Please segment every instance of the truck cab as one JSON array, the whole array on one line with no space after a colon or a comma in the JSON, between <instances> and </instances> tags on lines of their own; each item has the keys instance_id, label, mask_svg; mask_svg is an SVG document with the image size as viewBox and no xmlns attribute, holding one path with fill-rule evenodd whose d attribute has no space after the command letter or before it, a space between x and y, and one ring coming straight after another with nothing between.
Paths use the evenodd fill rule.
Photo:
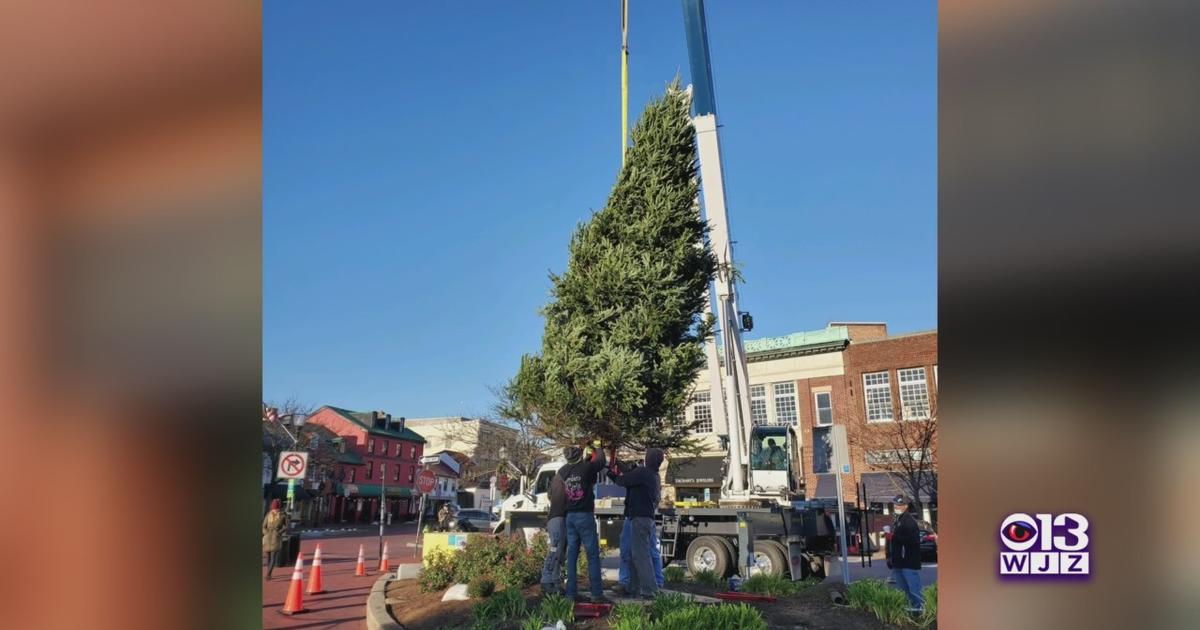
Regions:
<instances>
[{"instance_id":1,"label":"truck cab","mask_svg":"<svg viewBox=\"0 0 1200 630\"><path fill-rule=\"evenodd\" d=\"M795 427L788 425L781 426L756 426L752 428L749 442L750 488L755 496L776 496L786 498L800 495L802 489L799 484L800 460L800 450Z\"/></svg>"}]
</instances>

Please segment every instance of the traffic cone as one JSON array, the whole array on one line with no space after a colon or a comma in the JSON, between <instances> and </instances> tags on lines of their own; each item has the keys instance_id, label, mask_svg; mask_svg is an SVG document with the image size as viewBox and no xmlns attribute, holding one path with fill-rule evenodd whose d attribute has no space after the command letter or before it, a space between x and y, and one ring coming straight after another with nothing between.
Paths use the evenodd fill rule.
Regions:
<instances>
[{"instance_id":1,"label":"traffic cone","mask_svg":"<svg viewBox=\"0 0 1200 630\"><path fill-rule=\"evenodd\" d=\"M388 546L385 540L379 567L378 572L385 572L389 571L388 554Z\"/></svg>"},{"instance_id":2,"label":"traffic cone","mask_svg":"<svg viewBox=\"0 0 1200 630\"><path fill-rule=\"evenodd\" d=\"M355 576L366 576L367 574L365 568L363 545L360 544L360 548L358 554L357 563L355 571Z\"/></svg>"},{"instance_id":3,"label":"traffic cone","mask_svg":"<svg viewBox=\"0 0 1200 630\"><path fill-rule=\"evenodd\" d=\"M290 615L308 612L308 609L304 608L302 596L303 584L302 573L303 563L302 552L298 555L292 578L282 612L284 614Z\"/></svg>"},{"instance_id":4,"label":"traffic cone","mask_svg":"<svg viewBox=\"0 0 1200 630\"><path fill-rule=\"evenodd\" d=\"M318 543L315 551L310 571L309 583L307 593L311 595L315 594L319 594L324 592L322 585L321 574L321 550Z\"/></svg>"}]
</instances>

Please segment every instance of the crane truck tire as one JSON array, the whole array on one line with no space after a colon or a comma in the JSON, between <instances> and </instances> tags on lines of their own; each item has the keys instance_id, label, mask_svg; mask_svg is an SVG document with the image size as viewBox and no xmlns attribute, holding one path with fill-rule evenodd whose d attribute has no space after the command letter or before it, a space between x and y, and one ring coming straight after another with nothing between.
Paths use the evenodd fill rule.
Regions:
<instances>
[{"instance_id":1,"label":"crane truck tire","mask_svg":"<svg viewBox=\"0 0 1200 630\"><path fill-rule=\"evenodd\" d=\"M693 575L704 570L711 571L719 577L723 578L727 576L733 562L728 544L722 538L711 536L700 536L690 543L687 550L687 565L689 570Z\"/></svg>"},{"instance_id":2,"label":"crane truck tire","mask_svg":"<svg viewBox=\"0 0 1200 630\"><path fill-rule=\"evenodd\" d=\"M772 540L756 540L754 544L755 568L750 572L778 576L785 575L788 571L787 553L781 544Z\"/></svg>"}]
</instances>

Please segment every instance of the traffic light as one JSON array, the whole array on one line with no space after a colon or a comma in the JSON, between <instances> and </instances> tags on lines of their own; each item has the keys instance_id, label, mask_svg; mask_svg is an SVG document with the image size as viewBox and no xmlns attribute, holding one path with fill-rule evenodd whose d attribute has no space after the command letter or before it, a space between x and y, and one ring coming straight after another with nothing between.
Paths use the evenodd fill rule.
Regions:
<instances>
[{"instance_id":1,"label":"traffic light","mask_svg":"<svg viewBox=\"0 0 1200 630\"><path fill-rule=\"evenodd\" d=\"M748 332L753 329L753 319L752 315L748 312L740 312L741 322L741 326L743 330Z\"/></svg>"}]
</instances>

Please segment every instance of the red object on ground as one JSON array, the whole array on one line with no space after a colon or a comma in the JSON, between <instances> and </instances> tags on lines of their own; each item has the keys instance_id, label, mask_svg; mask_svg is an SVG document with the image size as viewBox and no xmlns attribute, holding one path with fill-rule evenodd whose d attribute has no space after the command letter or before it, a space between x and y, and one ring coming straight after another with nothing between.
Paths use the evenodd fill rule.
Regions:
<instances>
[{"instance_id":1,"label":"red object on ground","mask_svg":"<svg viewBox=\"0 0 1200 630\"><path fill-rule=\"evenodd\" d=\"M365 568L363 545L360 544L358 552L357 563L355 571L355 576L366 576L367 574Z\"/></svg>"},{"instance_id":2,"label":"red object on ground","mask_svg":"<svg viewBox=\"0 0 1200 630\"><path fill-rule=\"evenodd\" d=\"M719 592L714 595L716 598L728 601L748 601L775 602L777 597L766 595L762 595L746 593L732 592Z\"/></svg>"},{"instance_id":3,"label":"red object on ground","mask_svg":"<svg viewBox=\"0 0 1200 630\"><path fill-rule=\"evenodd\" d=\"M311 595L316 594L324 593L321 578L321 549L319 543L314 553L313 560L310 571L309 583L307 593Z\"/></svg>"},{"instance_id":4,"label":"red object on ground","mask_svg":"<svg viewBox=\"0 0 1200 630\"><path fill-rule=\"evenodd\" d=\"M580 602L575 604L574 609L574 617L583 617L598 618L609 614L612 608L612 604L602 603L590 603Z\"/></svg>"},{"instance_id":5,"label":"red object on ground","mask_svg":"<svg viewBox=\"0 0 1200 630\"><path fill-rule=\"evenodd\" d=\"M378 571L381 573L389 571L388 550L388 543L385 541Z\"/></svg>"},{"instance_id":6,"label":"red object on ground","mask_svg":"<svg viewBox=\"0 0 1200 630\"><path fill-rule=\"evenodd\" d=\"M302 578L303 558L302 553L298 554L296 563L283 609L280 611L284 614L290 615L308 612L303 606L302 590L303 590Z\"/></svg>"}]
</instances>

